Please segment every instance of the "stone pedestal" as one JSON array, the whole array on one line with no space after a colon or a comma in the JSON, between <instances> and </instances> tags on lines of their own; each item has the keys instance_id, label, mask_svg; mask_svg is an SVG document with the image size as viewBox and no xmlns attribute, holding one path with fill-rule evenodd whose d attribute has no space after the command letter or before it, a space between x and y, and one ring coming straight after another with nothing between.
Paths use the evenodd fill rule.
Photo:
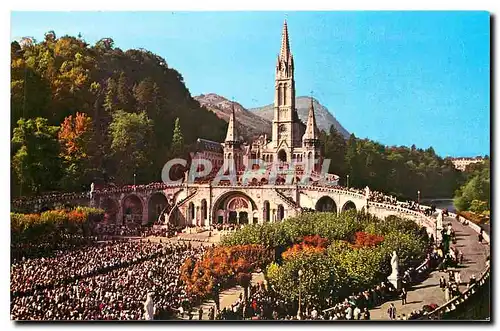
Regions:
<instances>
[{"instance_id":1,"label":"stone pedestal","mask_svg":"<svg viewBox=\"0 0 500 331\"><path fill-rule=\"evenodd\" d=\"M401 278L401 277L397 275L392 275L392 274L387 278L390 283L395 287L397 291L400 291L402 287Z\"/></svg>"}]
</instances>

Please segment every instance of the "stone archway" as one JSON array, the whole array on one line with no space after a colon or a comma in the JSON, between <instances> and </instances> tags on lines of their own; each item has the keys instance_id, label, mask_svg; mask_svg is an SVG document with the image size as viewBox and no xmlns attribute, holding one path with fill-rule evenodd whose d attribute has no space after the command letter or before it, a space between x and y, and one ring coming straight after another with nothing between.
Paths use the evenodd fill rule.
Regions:
<instances>
[{"instance_id":1,"label":"stone archway","mask_svg":"<svg viewBox=\"0 0 500 331\"><path fill-rule=\"evenodd\" d=\"M355 204L354 203L354 202L350 201L350 200L346 202L343 206L341 210L343 212L345 212L349 210L355 210L357 209Z\"/></svg>"},{"instance_id":2,"label":"stone archway","mask_svg":"<svg viewBox=\"0 0 500 331\"><path fill-rule=\"evenodd\" d=\"M125 223L136 223L141 224L143 215L143 204L141 199L135 194L131 194L124 198L122 203L122 207L123 213L125 219Z\"/></svg>"},{"instance_id":3,"label":"stone archway","mask_svg":"<svg viewBox=\"0 0 500 331\"><path fill-rule=\"evenodd\" d=\"M104 220L107 223L112 224L116 224L118 220L117 221L119 210L119 204L117 200L107 197L106 197L100 201L100 208L104 210L105 211Z\"/></svg>"},{"instance_id":4,"label":"stone archway","mask_svg":"<svg viewBox=\"0 0 500 331\"><path fill-rule=\"evenodd\" d=\"M169 205L167 199L163 193L161 192L154 192L150 197L148 203L148 221L152 223L157 222L163 210Z\"/></svg>"},{"instance_id":5,"label":"stone archway","mask_svg":"<svg viewBox=\"0 0 500 331\"><path fill-rule=\"evenodd\" d=\"M335 202L331 197L327 196L322 196L317 202L315 206L315 210L321 212L332 212L336 213L337 211L337 206Z\"/></svg>"},{"instance_id":6,"label":"stone archway","mask_svg":"<svg viewBox=\"0 0 500 331\"><path fill-rule=\"evenodd\" d=\"M253 211L257 211L257 207L255 203L249 196L242 192L238 191L231 191L223 194L218 198L216 200L213 206L214 213L213 217L218 224L222 215L222 224L247 224L253 221Z\"/></svg>"}]
</instances>

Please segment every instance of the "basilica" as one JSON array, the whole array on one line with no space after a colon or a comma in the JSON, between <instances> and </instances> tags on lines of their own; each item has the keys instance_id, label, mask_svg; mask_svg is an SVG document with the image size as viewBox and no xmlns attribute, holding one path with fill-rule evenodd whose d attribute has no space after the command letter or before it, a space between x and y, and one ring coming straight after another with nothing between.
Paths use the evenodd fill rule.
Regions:
<instances>
[{"instance_id":1,"label":"basilica","mask_svg":"<svg viewBox=\"0 0 500 331\"><path fill-rule=\"evenodd\" d=\"M299 179L303 169L309 169L314 173L321 171L322 157L320 148L319 133L316 123L312 99L306 125L299 119L295 105L295 96L294 59L291 51L287 24L285 20L283 27L280 51L277 60L275 72L274 117L272 124L272 136L270 140L266 135L262 135L255 140L249 143L242 140L236 129L236 118L233 106L229 121L226 137L224 143L217 143L198 138L198 150L191 155L193 159L203 158L211 161L215 168L223 167L227 169L234 166L236 170L252 169L252 165L259 161L263 161L269 164L278 164L282 167L293 163ZM335 180L335 176L330 178Z\"/></svg>"}]
</instances>

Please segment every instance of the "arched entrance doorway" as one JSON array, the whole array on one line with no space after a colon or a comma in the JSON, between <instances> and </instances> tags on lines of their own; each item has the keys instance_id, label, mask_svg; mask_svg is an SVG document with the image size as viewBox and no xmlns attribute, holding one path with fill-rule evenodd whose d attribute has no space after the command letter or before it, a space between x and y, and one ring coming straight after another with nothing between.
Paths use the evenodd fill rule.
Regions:
<instances>
[{"instance_id":1,"label":"arched entrance doorway","mask_svg":"<svg viewBox=\"0 0 500 331\"><path fill-rule=\"evenodd\" d=\"M324 196L318 200L315 206L316 211L323 212L337 212L337 208L336 204L332 198L328 196Z\"/></svg>"},{"instance_id":2,"label":"arched entrance doorway","mask_svg":"<svg viewBox=\"0 0 500 331\"><path fill-rule=\"evenodd\" d=\"M167 207L168 203L167 199L164 194L160 192L156 192L150 196L148 203L148 221L151 223L157 222L163 210Z\"/></svg>"},{"instance_id":3,"label":"arched entrance doorway","mask_svg":"<svg viewBox=\"0 0 500 331\"><path fill-rule=\"evenodd\" d=\"M287 160L287 156L286 152L283 149L278 152L278 160L282 162L286 162Z\"/></svg>"},{"instance_id":4,"label":"arched entrance doorway","mask_svg":"<svg viewBox=\"0 0 500 331\"><path fill-rule=\"evenodd\" d=\"M123 212L125 224L133 223L140 224L142 223L143 211L143 207L141 199L137 196L132 194L128 196L124 199L122 204L123 206Z\"/></svg>"},{"instance_id":5,"label":"arched entrance doorway","mask_svg":"<svg viewBox=\"0 0 500 331\"><path fill-rule=\"evenodd\" d=\"M242 192L237 191L235 192L228 192L217 199L214 205L214 211L215 209L214 217L215 223L222 224L244 225L254 221L253 218L254 213L257 209L255 202L248 196Z\"/></svg>"},{"instance_id":6,"label":"arched entrance doorway","mask_svg":"<svg viewBox=\"0 0 500 331\"><path fill-rule=\"evenodd\" d=\"M100 208L104 210L105 211L104 218L105 223L114 224L118 221L117 220L119 210L119 206L117 201L113 199L109 198L104 198L100 203Z\"/></svg>"},{"instance_id":7,"label":"arched entrance doorway","mask_svg":"<svg viewBox=\"0 0 500 331\"><path fill-rule=\"evenodd\" d=\"M346 202L342 208L342 212L345 212L349 210L356 210L356 205L351 201L347 201L349 202Z\"/></svg>"}]
</instances>

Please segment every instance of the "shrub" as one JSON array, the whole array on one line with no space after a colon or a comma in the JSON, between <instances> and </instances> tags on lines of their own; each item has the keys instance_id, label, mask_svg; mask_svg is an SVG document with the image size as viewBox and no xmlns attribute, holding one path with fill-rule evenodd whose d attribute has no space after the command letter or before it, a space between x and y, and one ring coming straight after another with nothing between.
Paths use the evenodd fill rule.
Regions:
<instances>
[{"instance_id":1,"label":"shrub","mask_svg":"<svg viewBox=\"0 0 500 331\"><path fill-rule=\"evenodd\" d=\"M360 231L355 233L355 240L353 246L354 248L358 248L373 247L377 246L382 242L384 241L384 237L380 235L372 234L366 232Z\"/></svg>"},{"instance_id":2,"label":"shrub","mask_svg":"<svg viewBox=\"0 0 500 331\"><path fill-rule=\"evenodd\" d=\"M181 268L181 279L185 284L188 295L201 299L213 294L214 291L218 291L218 283L222 287L229 285L236 281L246 284L246 277L254 271L263 267L271 262L271 257L270 250L261 245L238 245L234 246L220 246L213 248L208 251L199 259L195 261L189 258L184 263Z\"/></svg>"}]
</instances>

